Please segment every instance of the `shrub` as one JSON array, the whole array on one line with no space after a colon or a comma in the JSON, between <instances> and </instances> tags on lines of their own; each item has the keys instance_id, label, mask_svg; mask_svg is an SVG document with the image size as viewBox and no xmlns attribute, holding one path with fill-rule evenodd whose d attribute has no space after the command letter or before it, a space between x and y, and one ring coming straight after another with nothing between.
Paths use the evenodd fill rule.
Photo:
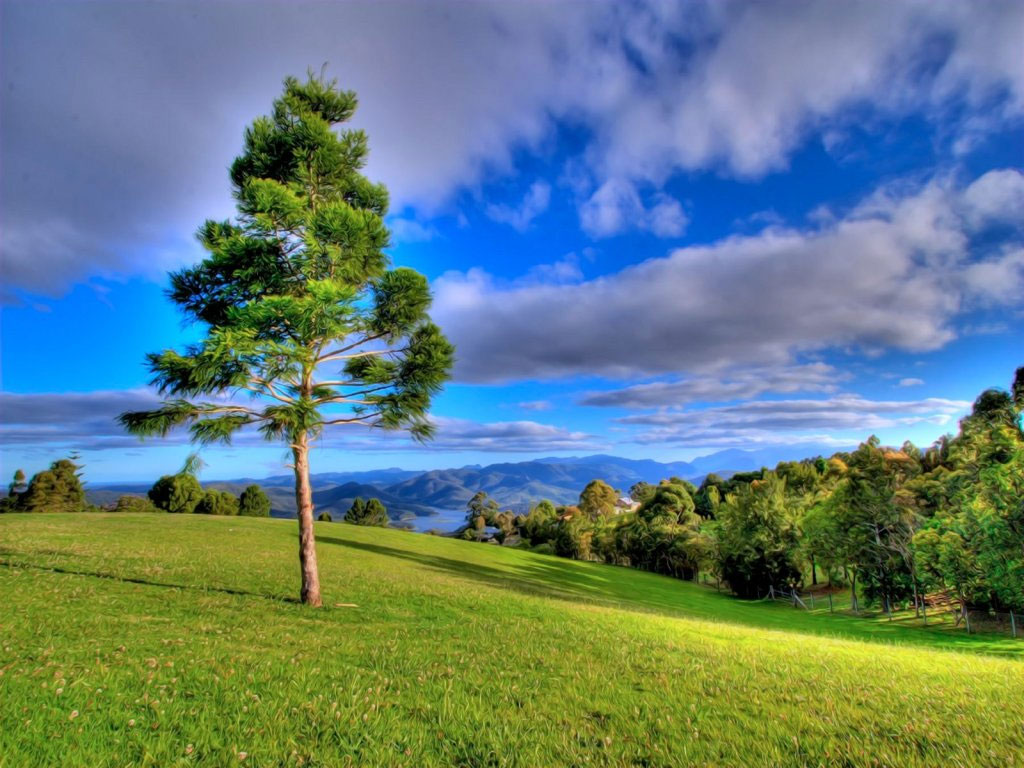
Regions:
<instances>
[{"instance_id":1,"label":"shrub","mask_svg":"<svg viewBox=\"0 0 1024 768\"><path fill-rule=\"evenodd\" d=\"M243 516L266 517L270 516L271 508L271 503L269 498L260 486L254 484L245 488L240 497L239 502L239 514Z\"/></svg>"},{"instance_id":2,"label":"shrub","mask_svg":"<svg viewBox=\"0 0 1024 768\"><path fill-rule=\"evenodd\" d=\"M157 508L167 512L176 513L190 513L195 511L196 507L203 495L203 491L197 478L191 474L185 473L174 474L161 477L148 492L148 497Z\"/></svg>"},{"instance_id":3,"label":"shrub","mask_svg":"<svg viewBox=\"0 0 1024 768\"><path fill-rule=\"evenodd\" d=\"M240 514L238 501L230 492L217 490L207 490L195 507L194 513L224 516L232 516Z\"/></svg>"},{"instance_id":4,"label":"shrub","mask_svg":"<svg viewBox=\"0 0 1024 768\"><path fill-rule=\"evenodd\" d=\"M344 517L345 522L358 525L386 527L389 523L389 518L385 507L379 499L373 498L364 503L362 499L357 497L347 512Z\"/></svg>"},{"instance_id":5,"label":"shrub","mask_svg":"<svg viewBox=\"0 0 1024 768\"><path fill-rule=\"evenodd\" d=\"M328 512L324 510L317 518L318 521L325 522L332 522L334 517Z\"/></svg>"},{"instance_id":6,"label":"shrub","mask_svg":"<svg viewBox=\"0 0 1024 768\"><path fill-rule=\"evenodd\" d=\"M25 493L18 496L16 505L17 511L32 512L84 512L87 506L79 475L79 466L67 458L52 463L49 469L34 475Z\"/></svg>"},{"instance_id":7,"label":"shrub","mask_svg":"<svg viewBox=\"0 0 1024 768\"><path fill-rule=\"evenodd\" d=\"M134 513L155 513L159 511L155 505L147 498L131 495L122 495L117 500L111 511L115 512Z\"/></svg>"}]
</instances>

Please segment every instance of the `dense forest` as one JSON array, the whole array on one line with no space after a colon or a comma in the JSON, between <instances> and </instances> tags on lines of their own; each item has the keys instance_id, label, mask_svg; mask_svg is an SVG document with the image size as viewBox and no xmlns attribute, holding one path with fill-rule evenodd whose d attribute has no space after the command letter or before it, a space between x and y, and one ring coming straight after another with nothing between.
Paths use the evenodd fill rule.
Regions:
<instances>
[{"instance_id":1,"label":"dense forest","mask_svg":"<svg viewBox=\"0 0 1024 768\"><path fill-rule=\"evenodd\" d=\"M758 598L775 589L817 584L819 578L851 587L853 607L915 605L925 592L948 591L966 608L1024 611L1024 367L1018 369L1009 392L992 388L979 395L955 436L946 435L925 451L908 442L898 447L884 446L873 436L853 451L779 464L773 469L739 473L727 479L709 474L699 487L675 477L657 484L637 483L628 492L634 504L624 510L618 492L599 479L587 484L577 505L558 506L543 500L523 516L503 511L482 492L470 502L463 539L505 542L517 536L521 545L569 558L604 561L690 580L711 573L740 597Z\"/></svg>"}]
</instances>

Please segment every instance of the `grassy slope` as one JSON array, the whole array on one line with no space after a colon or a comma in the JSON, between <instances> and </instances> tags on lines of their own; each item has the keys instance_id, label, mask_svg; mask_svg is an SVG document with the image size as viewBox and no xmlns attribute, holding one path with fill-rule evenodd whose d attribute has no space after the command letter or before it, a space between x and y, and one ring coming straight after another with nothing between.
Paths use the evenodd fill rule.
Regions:
<instances>
[{"instance_id":1,"label":"grassy slope","mask_svg":"<svg viewBox=\"0 0 1024 768\"><path fill-rule=\"evenodd\" d=\"M244 751L244 765L645 765L1024 765L1024 642L795 611L783 605L741 603L701 587L633 571L394 531L317 523L326 610L309 610L291 601L298 575L294 522L185 516L9 515L0 517L0 765L235 765Z\"/></svg>"}]
</instances>

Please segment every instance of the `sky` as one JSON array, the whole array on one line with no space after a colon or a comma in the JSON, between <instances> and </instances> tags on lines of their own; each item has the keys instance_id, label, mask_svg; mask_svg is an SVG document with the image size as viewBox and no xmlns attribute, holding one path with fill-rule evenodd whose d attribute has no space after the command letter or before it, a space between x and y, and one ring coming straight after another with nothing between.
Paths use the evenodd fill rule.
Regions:
<instances>
[{"instance_id":1,"label":"sky","mask_svg":"<svg viewBox=\"0 0 1024 768\"><path fill-rule=\"evenodd\" d=\"M432 407L438 437L422 447L393 432L326 434L312 459L314 472L396 467L423 469L599 453L675 462L729 448L775 448L796 458L849 447L875 433L887 444L927 444L955 428L981 390L1008 386L1024 353L1024 3L1016 2L539 2L4 2L0 17L0 473L34 472L75 450L91 481L148 480L178 469L191 449L183 435L142 442L119 431L116 414L155 405L144 354L199 340L205 329L186 324L164 295L168 273L204 257L193 236L201 221L234 215L227 171L249 122L268 112L285 76L323 70L360 98L351 126L367 131L371 152L366 174L390 189L393 263L418 269L432 281L434 317L457 347L454 377ZM286 449L243 434L232 446L203 448L206 478L257 477L285 472Z\"/></svg>"}]
</instances>

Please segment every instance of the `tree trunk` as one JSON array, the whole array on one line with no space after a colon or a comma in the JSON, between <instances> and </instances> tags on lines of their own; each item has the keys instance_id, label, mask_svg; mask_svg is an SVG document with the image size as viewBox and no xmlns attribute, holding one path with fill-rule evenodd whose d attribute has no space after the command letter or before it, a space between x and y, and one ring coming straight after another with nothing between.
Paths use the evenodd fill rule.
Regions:
<instances>
[{"instance_id":1,"label":"tree trunk","mask_svg":"<svg viewBox=\"0 0 1024 768\"><path fill-rule=\"evenodd\" d=\"M812 554L810 558L812 569L812 585L818 585L816 570L816 564L814 555Z\"/></svg>"},{"instance_id":2,"label":"tree trunk","mask_svg":"<svg viewBox=\"0 0 1024 768\"><path fill-rule=\"evenodd\" d=\"M301 601L305 604L318 607L322 605L314 536L312 490L310 485L308 455L308 436L304 434L293 444L294 467L296 481L295 490L299 528L299 555L301 571Z\"/></svg>"}]
</instances>

